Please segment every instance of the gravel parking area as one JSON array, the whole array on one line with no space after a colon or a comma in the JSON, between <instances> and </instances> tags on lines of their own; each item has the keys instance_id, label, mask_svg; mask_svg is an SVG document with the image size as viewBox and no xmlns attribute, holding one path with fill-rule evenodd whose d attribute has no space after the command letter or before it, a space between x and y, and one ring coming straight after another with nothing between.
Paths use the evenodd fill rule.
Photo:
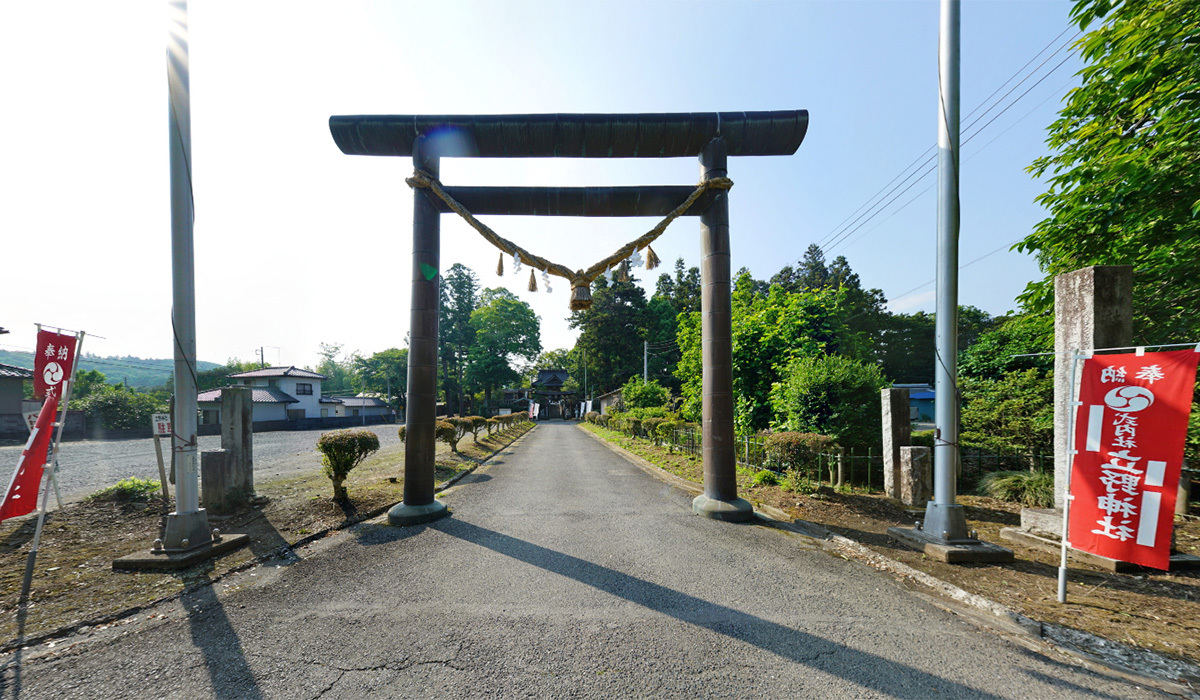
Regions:
<instances>
[{"instance_id":1,"label":"gravel parking area","mask_svg":"<svg viewBox=\"0 0 1200 700\"><path fill-rule=\"evenodd\" d=\"M75 502L96 491L131 476L158 480L159 477L153 439L116 441L74 441L62 443L59 456L59 484L64 503ZM314 447L323 430L254 433L254 460L256 481L264 481L321 467L321 457ZM10 477L24 446L0 447L0 478ZM366 428L379 436L381 448L399 443L396 425L374 425ZM220 436L200 436L198 448L202 451L220 448ZM164 458L169 466L169 444L163 440Z\"/></svg>"}]
</instances>

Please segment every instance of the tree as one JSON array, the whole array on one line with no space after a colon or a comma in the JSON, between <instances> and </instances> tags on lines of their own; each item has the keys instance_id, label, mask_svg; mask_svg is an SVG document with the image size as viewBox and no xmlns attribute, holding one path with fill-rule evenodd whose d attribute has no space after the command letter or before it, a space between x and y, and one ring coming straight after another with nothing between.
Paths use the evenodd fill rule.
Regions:
<instances>
[{"instance_id":1,"label":"tree","mask_svg":"<svg viewBox=\"0 0 1200 700\"><path fill-rule=\"evenodd\" d=\"M138 392L122 385L120 386L108 386L94 392L78 403L72 402L72 408L84 411L91 418L99 421L102 426L108 429L131 429L149 426L152 413L167 413L167 402L160 396L150 393Z\"/></svg>"},{"instance_id":2,"label":"tree","mask_svg":"<svg viewBox=\"0 0 1200 700\"><path fill-rule=\"evenodd\" d=\"M439 349L442 365L444 398L449 403L457 396L457 412L461 415L464 409L463 370L469 350L474 339L475 330L471 325L471 315L479 304L478 292L479 282L474 272L460 263L454 263L443 277L439 290L440 298L439 321Z\"/></svg>"},{"instance_id":3,"label":"tree","mask_svg":"<svg viewBox=\"0 0 1200 700\"><path fill-rule=\"evenodd\" d=\"M686 268L684 260L681 256L676 260L674 268L675 274L673 279L669 274L664 273L660 276L656 286L655 296L662 297L674 307L676 314L700 310L701 292L701 276L698 267Z\"/></svg>"},{"instance_id":4,"label":"tree","mask_svg":"<svg viewBox=\"0 0 1200 700\"><path fill-rule=\"evenodd\" d=\"M663 407L667 405L670 399L670 392L654 380L644 381L638 376L633 376L625 384L622 389L622 400L626 408L632 409L637 408L646 408Z\"/></svg>"},{"instance_id":5,"label":"tree","mask_svg":"<svg viewBox=\"0 0 1200 700\"><path fill-rule=\"evenodd\" d=\"M367 358L355 355L353 359L353 368L356 375L360 377L364 391L384 395L390 406L394 397L405 397L407 388L408 349L389 348L375 353Z\"/></svg>"},{"instance_id":6,"label":"tree","mask_svg":"<svg viewBox=\"0 0 1200 700\"><path fill-rule=\"evenodd\" d=\"M322 384L322 392L331 395L356 393L356 388L359 384L359 377L353 370L355 356L339 358L342 352L343 345L339 343L327 343L321 342L319 346L319 354L322 358L315 371L328 377Z\"/></svg>"},{"instance_id":7,"label":"tree","mask_svg":"<svg viewBox=\"0 0 1200 700\"><path fill-rule=\"evenodd\" d=\"M739 431L746 432L766 428L770 420L769 392L773 383L779 381L781 368L795 357L838 352L838 339L844 331L844 312L839 305L844 295L841 291L828 289L790 293L775 285L765 297L754 294L747 272L739 280L732 300L733 388L736 399L735 422ZM701 321L699 312L680 316L678 340L682 355L676 373L681 385L683 415L691 420L700 419L702 376Z\"/></svg>"},{"instance_id":8,"label":"tree","mask_svg":"<svg viewBox=\"0 0 1200 700\"><path fill-rule=\"evenodd\" d=\"M880 390L888 383L877 366L834 355L817 355L796 358L784 368L782 380L773 385L770 394L773 429L831 436L842 447L863 447L879 445L881 437L881 415L878 409Z\"/></svg>"},{"instance_id":9,"label":"tree","mask_svg":"<svg viewBox=\"0 0 1200 700\"><path fill-rule=\"evenodd\" d=\"M998 318L994 327L980 334L977 341L959 355L959 376L967 378L995 380L1011 372L1032 369L1038 369L1047 372L1053 371L1054 359L1052 353L1054 348L1053 319L1050 314L1022 314Z\"/></svg>"},{"instance_id":10,"label":"tree","mask_svg":"<svg viewBox=\"0 0 1200 700\"><path fill-rule=\"evenodd\" d=\"M93 394L103 390L108 386L106 376L101 372L97 370L78 370L75 374L73 387L71 393L71 397L73 401L82 400Z\"/></svg>"},{"instance_id":11,"label":"tree","mask_svg":"<svg viewBox=\"0 0 1200 700\"><path fill-rule=\"evenodd\" d=\"M490 396L495 389L520 380L522 374L513 366L517 361L533 362L541 351L539 320L530 306L504 288L485 289L481 297L479 306L471 315L470 324L476 335L467 355L466 375L468 382L483 389L486 403L490 407Z\"/></svg>"},{"instance_id":12,"label":"tree","mask_svg":"<svg viewBox=\"0 0 1200 700\"><path fill-rule=\"evenodd\" d=\"M1083 36L1075 45L1088 64L1081 72L1082 86L1070 92L1059 118L1048 128L1047 144L1053 153L1035 160L1029 169L1036 177L1049 176L1049 190L1037 199L1050 213L1016 248L1035 253L1046 279L1030 284L1020 299L1031 311L1047 311L1052 307L1054 275L1092 264L1130 264L1134 266L1135 331L1141 343L1191 341L1200 330L1200 285L1194 284L1200 272L1200 4L1191 0L1080 0L1072 10L1072 19L1084 30L1101 19L1104 23Z\"/></svg>"},{"instance_id":13,"label":"tree","mask_svg":"<svg viewBox=\"0 0 1200 700\"><path fill-rule=\"evenodd\" d=\"M1038 455L1053 454L1054 416L1054 385L1052 373L1034 368L1006 373L995 379L965 377L960 386L962 393L961 432L960 441L964 444L997 452L1018 452L1025 455L1031 470L1038 467Z\"/></svg>"},{"instance_id":14,"label":"tree","mask_svg":"<svg viewBox=\"0 0 1200 700\"><path fill-rule=\"evenodd\" d=\"M619 388L631 376L642 372L642 341L646 336L646 314L647 303L644 292L632 277L629 282L609 282L603 277L597 279L593 287L593 302L590 309L572 312L568 326L582 330L576 342L576 351L586 353L589 379L593 395L599 395Z\"/></svg>"}]
</instances>

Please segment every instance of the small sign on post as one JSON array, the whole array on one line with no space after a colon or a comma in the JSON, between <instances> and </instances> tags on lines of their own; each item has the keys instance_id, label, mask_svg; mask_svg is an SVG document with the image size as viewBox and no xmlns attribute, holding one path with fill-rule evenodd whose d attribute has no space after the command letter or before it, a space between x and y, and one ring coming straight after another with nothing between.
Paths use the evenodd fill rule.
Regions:
<instances>
[{"instance_id":1,"label":"small sign on post","mask_svg":"<svg viewBox=\"0 0 1200 700\"><path fill-rule=\"evenodd\" d=\"M169 500L168 483L161 445L161 437L172 435L171 416L168 412L152 414L152 430L160 478L160 482L163 493L164 500Z\"/></svg>"},{"instance_id":2,"label":"small sign on post","mask_svg":"<svg viewBox=\"0 0 1200 700\"><path fill-rule=\"evenodd\" d=\"M23 413L24 419L31 434L36 424L39 413L38 411L32 411Z\"/></svg>"}]
</instances>

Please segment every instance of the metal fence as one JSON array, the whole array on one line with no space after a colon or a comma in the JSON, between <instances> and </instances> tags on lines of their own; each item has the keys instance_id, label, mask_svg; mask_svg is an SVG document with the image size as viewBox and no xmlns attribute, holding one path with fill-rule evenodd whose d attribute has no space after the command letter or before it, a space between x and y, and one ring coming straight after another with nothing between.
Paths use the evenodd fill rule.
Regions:
<instances>
[{"instance_id":1,"label":"metal fence","mask_svg":"<svg viewBox=\"0 0 1200 700\"><path fill-rule=\"evenodd\" d=\"M882 491L884 486L884 456L874 449L848 449L843 452L818 454L812 463L791 468L773 461L768 454L764 436L746 435L737 437L737 466L759 471L765 469L781 474L792 471L813 482L837 483L839 464L843 483L869 491ZM1000 453L964 446L960 451L961 470L959 477L960 489L972 489L984 474L997 471L1053 471L1053 455ZM654 441L674 451L702 457L702 437L699 431L690 429L676 429L668 438Z\"/></svg>"}]
</instances>

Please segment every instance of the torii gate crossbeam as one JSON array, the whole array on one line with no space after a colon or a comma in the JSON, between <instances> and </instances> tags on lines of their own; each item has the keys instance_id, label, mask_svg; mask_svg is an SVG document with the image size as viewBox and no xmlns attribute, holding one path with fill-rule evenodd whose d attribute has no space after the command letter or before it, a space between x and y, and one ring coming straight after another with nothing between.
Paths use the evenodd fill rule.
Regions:
<instances>
[{"instance_id":1,"label":"torii gate crossbeam","mask_svg":"<svg viewBox=\"0 0 1200 700\"><path fill-rule=\"evenodd\" d=\"M330 129L337 146L348 155L412 156L415 168L437 179L441 157L580 157L625 158L699 157L701 180L727 177L728 156L793 155L807 132L807 110L657 114L557 114L458 116L331 116ZM701 231L704 493L692 502L695 513L722 520L743 521L753 517L752 505L737 496L735 475L736 451L733 421L730 246L727 190L707 191L683 215L700 216ZM426 273L440 270L440 214L449 211L443 201L425 189L415 190L404 501L389 512L389 522L400 525L428 522L446 514L446 507L434 498L436 375L440 275ZM645 187L547 188L529 187L445 187L448 194L476 215L663 216L686 199L694 187Z\"/></svg>"}]
</instances>

